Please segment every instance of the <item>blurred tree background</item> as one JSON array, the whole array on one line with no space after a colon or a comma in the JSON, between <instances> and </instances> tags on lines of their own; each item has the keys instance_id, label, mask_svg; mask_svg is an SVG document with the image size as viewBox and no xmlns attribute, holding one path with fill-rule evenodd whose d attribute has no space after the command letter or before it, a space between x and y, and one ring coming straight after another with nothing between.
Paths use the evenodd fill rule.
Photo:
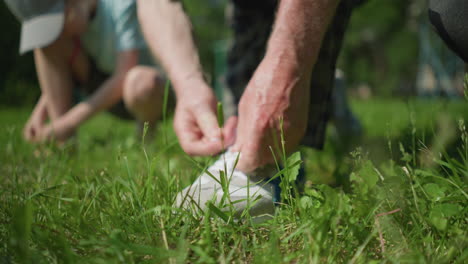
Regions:
<instances>
[{"instance_id":1,"label":"blurred tree background","mask_svg":"<svg viewBox=\"0 0 468 264\"><path fill-rule=\"evenodd\" d=\"M427 18L426 1L422 0L409 1L405 0L369 0L354 12L346 37L345 42L339 62L339 67L345 72L351 91L363 90L370 96L377 96L414 95L418 68L419 42L418 31L421 24ZM30 105L38 98L39 90L31 52L23 56L18 55L18 43L20 31L20 25L6 7L2 0L0 7L0 19L4 29L0 44L2 48L2 63L0 67L0 105ZM192 1L184 0L186 10L192 19L196 41L200 51L202 62L209 80L213 80L216 73L216 58L220 54L215 52L221 40L229 39L229 29L224 17L227 0L204 0Z\"/></svg>"},{"instance_id":2,"label":"blurred tree background","mask_svg":"<svg viewBox=\"0 0 468 264\"><path fill-rule=\"evenodd\" d=\"M369 0L354 12L345 40L339 63L339 67L343 69L351 86L364 85L369 86L373 94L384 96L395 94L405 95L414 94L415 78L418 68L418 36L417 31L422 19L427 19L425 1L416 0L412 1L402 0Z\"/></svg>"},{"instance_id":3,"label":"blurred tree background","mask_svg":"<svg viewBox=\"0 0 468 264\"><path fill-rule=\"evenodd\" d=\"M18 55L19 47L20 25L6 6L3 0L0 5L0 19L3 30L2 36L0 39L1 54L0 73L0 105L28 105L33 104L38 97L39 93L33 60L33 54L29 53L23 56Z\"/></svg>"}]
</instances>

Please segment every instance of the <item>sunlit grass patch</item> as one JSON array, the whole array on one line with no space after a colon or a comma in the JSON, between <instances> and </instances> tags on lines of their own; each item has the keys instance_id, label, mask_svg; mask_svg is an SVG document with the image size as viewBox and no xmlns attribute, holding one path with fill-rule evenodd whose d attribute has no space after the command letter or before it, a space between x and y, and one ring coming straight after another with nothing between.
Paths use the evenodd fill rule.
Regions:
<instances>
[{"instance_id":1,"label":"sunlit grass patch","mask_svg":"<svg viewBox=\"0 0 468 264\"><path fill-rule=\"evenodd\" d=\"M357 103L353 105L365 128L364 138L358 145L343 153L330 136L323 153L310 150L302 151L308 181L303 195L292 202L279 206L273 219L261 224L255 224L248 221L225 221L212 210L199 217L172 206L176 194L195 179L202 171L178 147L169 119L158 128L153 142L144 144L137 138L134 125L103 114L86 124L80 131L76 148L72 151L51 146L30 146L21 139L22 124L27 119L28 109L0 109L0 119L4 125L0 133L0 205L0 259L5 262L34 263L74 262L91 263L105 262L192 263L244 262L251 263L366 263L371 261L463 263L468 258L466 237L468 157L466 126L468 111L466 102L377 100ZM196 158L202 168L210 163L210 158Z\"/></svg>"}]
</instances>

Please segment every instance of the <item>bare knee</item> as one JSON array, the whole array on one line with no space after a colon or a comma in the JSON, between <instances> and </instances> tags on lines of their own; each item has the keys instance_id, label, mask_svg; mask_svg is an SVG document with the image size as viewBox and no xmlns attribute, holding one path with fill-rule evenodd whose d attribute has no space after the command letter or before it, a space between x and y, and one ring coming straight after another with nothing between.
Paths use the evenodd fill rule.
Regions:
<instances>
[{"instance_id":1,"label":"bare knee","mask_svg":"<svg viewBox=\"0 0 468 264\"><path fill-rule=\"evenodd\" d=\"M129 71L126 76L124 81L123 94L123 98L124 102L128 108L132 109L136 107L143 107L148 104L157 104L160 97L162 97L162 88L163 78L161 74L155 69L150 67L144 66L136 66Z\"/></svg>"}]
</instances>

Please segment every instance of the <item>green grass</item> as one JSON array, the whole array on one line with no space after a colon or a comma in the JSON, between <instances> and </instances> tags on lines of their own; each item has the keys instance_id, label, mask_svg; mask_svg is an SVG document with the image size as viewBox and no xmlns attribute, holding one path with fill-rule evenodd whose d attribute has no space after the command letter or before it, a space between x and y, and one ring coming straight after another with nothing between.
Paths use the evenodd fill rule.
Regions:
<instances>
[{"instance_id":1,"label":"green grass","mask_svg":"<svg viewBox=\"0 0 468 264\"><path fill-rule=\"evenodd\" d=\"M159 263L244 263L366 263L370 262L445 263L464 263L468 260L467 242L468 142L466 128L458 120L468 120L467 102L374 100L354 102L353 107L365 126L365 135L355 148L346 149L331 135L323 152L307 149L301 150L307 173L306 194L278 208L276 218L257 226L246 219L241 222L224 222L214 211L206 212L208 217L196 218L171 206L176 193L191 182L202 171L180 150L170 123L159 128L154 142L143 146L136 137L133 125L103 114L86 124L80 131L77 144L60 149L49 146L34 146L26 144L21 137L21 129L30 109L1 109L0 156L0 263L131 263L136 262ZM202 166L209 164L210 158L196 158Z\"/></svg>"}]
</instances>

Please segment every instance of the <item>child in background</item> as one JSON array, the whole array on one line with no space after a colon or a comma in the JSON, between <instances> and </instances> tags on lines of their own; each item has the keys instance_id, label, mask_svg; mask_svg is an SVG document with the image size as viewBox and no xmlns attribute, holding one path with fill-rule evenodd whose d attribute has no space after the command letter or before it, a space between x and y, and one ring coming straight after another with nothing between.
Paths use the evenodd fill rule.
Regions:
<instances>
[{"instance_id":1,"label":"child in background","mask_svg":"<svg viewBox=\"0 0 468 264\"><path fill-rule=\"evenodd\" d=\"M154 67L141 34L136 13L136 2L132 0L5 0L8 7L22 23L20 54L33 50L35 63L41 90L41 96L24 128L24 137L29 142L41 142L52 139L63 142L73 136L81 124L102 110L107 110L121 118L138 120L139 128L145 121L153 126L160 116L164 79L162 73ZM84 101L74 104L77 94L88 96Z\"/></svg>"}]
</instances>

